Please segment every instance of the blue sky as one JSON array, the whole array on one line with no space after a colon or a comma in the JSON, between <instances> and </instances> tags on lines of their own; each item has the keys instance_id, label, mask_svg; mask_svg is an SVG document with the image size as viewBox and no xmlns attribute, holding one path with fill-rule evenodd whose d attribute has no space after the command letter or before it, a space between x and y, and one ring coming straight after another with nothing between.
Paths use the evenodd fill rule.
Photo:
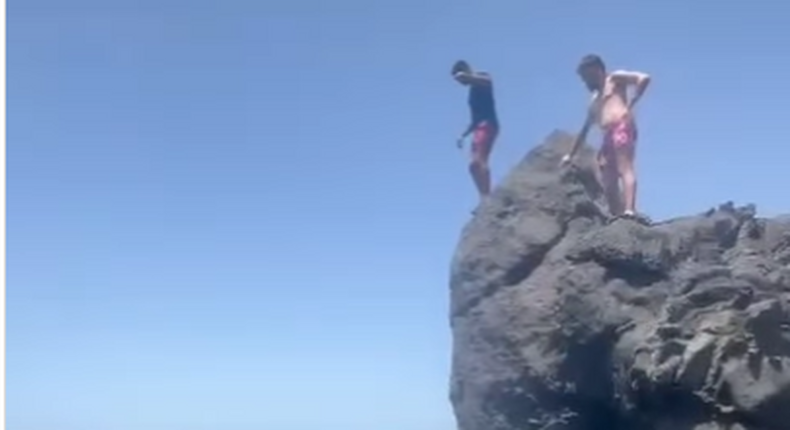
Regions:
<instances>
[{"instance_id":1,"label":"blue sky","mask_svg":"<svg viewBox=\"0 0 790 430\"><path fill-rule=\"evenodd\" d=\"M588 52L600 53L611 67L647 71L655 78L639 109L640 208L657 219L700 211L724 201L754 202L765 216L787 211L787 177L790 83L787 78L788 5L778 2L664 0L658 3L621 0L507 1L338 1L11 0L8 6L8 308L7 409L9 430L249 430L253 429L454 430L447 397L450 345L447 312L449 259L476 197L466 171L466 157L453 146L468 119L464 90L449 77L450 64L461 57L494 75L502 132L492 159L495 181L555 127L575 131L582 122L586 91L573 72L577 60Z\"/></svg>"}]
</instances>

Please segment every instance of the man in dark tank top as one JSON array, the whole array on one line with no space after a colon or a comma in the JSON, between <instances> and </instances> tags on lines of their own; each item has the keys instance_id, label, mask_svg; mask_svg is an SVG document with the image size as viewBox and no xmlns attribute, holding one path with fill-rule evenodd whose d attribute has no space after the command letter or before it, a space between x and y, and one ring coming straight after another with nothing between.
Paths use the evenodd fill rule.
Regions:
<instances>
[{"instance_id":1,"label":"man in dark tank top","mask_svg":"<svg viewBox=\"0 0 790 430\"><path fill-rule=\"evenodd\" d=\"M463 147L463 143L467 136L473 134L471 149L471 158L469 169L482 201L490 192L491 186L491 175L488 161L495 141L499 132L499 123L496 112L492 78L487 72L474 72L468 63L462 60L456 62L452 68L452 75L457 82L469 87L468 103L471 113L471 123L458 140L459 149Z\"/></svg>"}]
</instances>

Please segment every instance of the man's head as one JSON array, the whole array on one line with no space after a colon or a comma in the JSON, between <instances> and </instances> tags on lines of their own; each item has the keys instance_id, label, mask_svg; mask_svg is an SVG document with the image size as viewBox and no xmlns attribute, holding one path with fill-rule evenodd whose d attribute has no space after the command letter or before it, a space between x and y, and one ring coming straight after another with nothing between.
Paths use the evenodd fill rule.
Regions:
<instances>
[{"instance_id":1,"label":"man's head","mask_svg":"<svg viewBox=\"0 0 790 430\"><path fill-rule=\"evenodd\" d=\"M460 79L457 75L460 73L471 73L472 71L471 66L467 62L463 60L458 60L453 66L451 72L455 80L462 84L467 85L467 81Z\"/></svg>"},{"instance_id":2,"label":"man's head","mask_svg":"<svg viewBox=\"0 0 790 430\"><path fill-rule=\"evenodd\" d=\"M577 68L577 72L590 91L601 91L606 79L606 69L603 60L598 55L590 54L583 57Z\"/></svg>"}]
</instances>

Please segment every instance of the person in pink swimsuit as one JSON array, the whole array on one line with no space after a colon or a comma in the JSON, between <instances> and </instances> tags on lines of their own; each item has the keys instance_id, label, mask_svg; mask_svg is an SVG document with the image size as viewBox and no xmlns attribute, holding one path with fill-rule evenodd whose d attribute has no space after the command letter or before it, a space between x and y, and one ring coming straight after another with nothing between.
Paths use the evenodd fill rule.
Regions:
<instances>
[{"instance_id":1,"label":"person in pink swimsuit","mask_svg":"<svg viewBox=\"0 0 790 430\"><path fill-rule=\"evenodd\" d=\"M598 156L601 182L604 188L610 211L614 217L638 218L635 207L637 185L635 169L635 153L638 133L633 113L635 105L641 98L650 82L650 76L644 72L626 71L617 71L607 74L603 60L598 55L588 55L583 58L576 71L593 95L584 124L569 153L563 157L562 164L568 164L586 137L591 126L597 123L603 133L603 141ZM634 94L630 99L627 91L634 87Z\"/></svg>"}]
</instances>

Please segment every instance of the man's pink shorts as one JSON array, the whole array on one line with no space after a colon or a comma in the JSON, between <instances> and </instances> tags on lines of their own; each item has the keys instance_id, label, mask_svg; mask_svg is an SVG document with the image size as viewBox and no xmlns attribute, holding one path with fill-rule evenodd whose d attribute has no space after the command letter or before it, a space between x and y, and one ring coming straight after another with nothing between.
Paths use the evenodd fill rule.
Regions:
<instances>
[{"instance_id":1,"label":"man's pink shorts","mask_svg":"<svg viewBox=\"0 0 790 430\"><path fill-rule=\"evenodd\" d=\"M481 154L486 156L491 153L494 144L499 132L498 124L493 123L490 121L484 121L475 127L472 143L472 150L476 153Z\"/></svg>"},{"instance_id":2,"label":"man's pink shorts","mask_svg":"<svg viewBox=\"0 0 790 430\"><path fill-rule=\"evenodd\" d=\"M629 157L633 157L638 136L638 133L635 122L630 118L625 118L611 125L604 133L603 143L600 150L599 156L603 157L606 169L616 169L617 163L617 154L625 152Z\"/></svg>"}]
</instances>

